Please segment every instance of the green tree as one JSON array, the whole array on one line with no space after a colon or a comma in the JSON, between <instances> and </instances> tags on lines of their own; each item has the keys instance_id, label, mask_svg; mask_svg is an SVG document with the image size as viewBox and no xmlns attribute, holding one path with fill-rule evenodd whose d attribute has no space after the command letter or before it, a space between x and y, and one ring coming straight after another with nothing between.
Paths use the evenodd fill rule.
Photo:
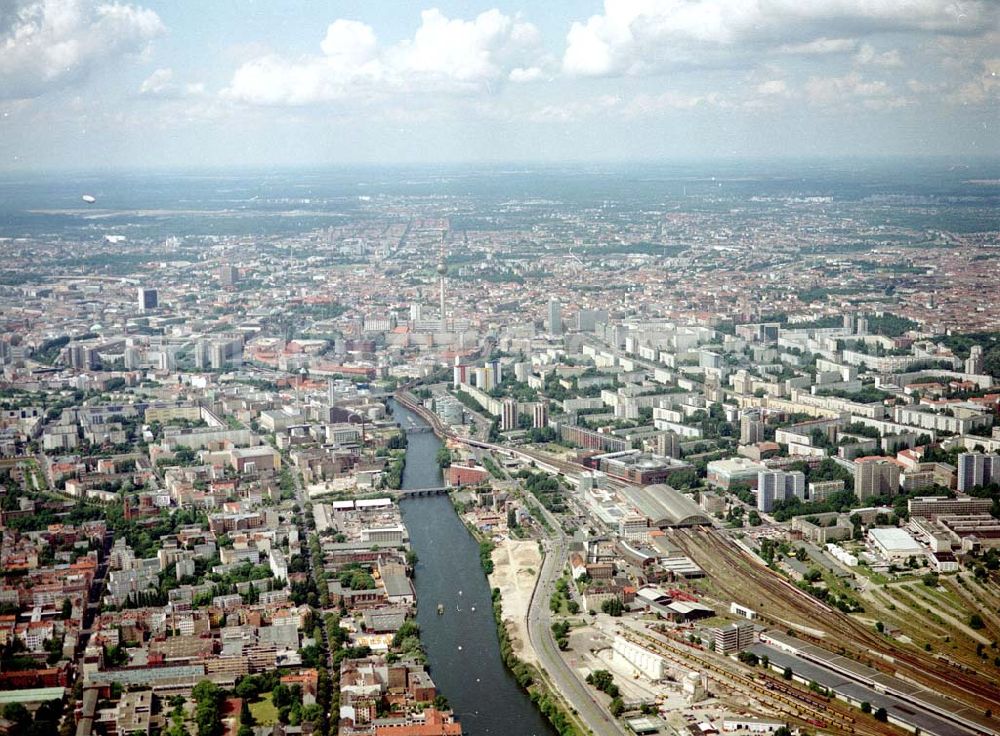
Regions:
<instances>
[{"instance_id":1,"label":"green tree","mask_svg":"<svg viewBox=\"0 0 1000 736\"><path fill-rule=\"evenodd\" d=\"M221 736L222 726L220 715L222 692L216 684L208 680L202 680L192 689L192 696L196 704L194 718L197 729L197 736Z\"/></svg>"},{"instance_id":2,"label":"green tree","mask_svg":"<svg viewBox=\"0 0 1000 736\"><path fill-rule=\"evenodd\" d=\"M183 706L183 698L181 698L181 702L173 707L170 716L170 724L166 731L166 736L189 736L185 724L185 716Z\"/></svg>"},{"instance_id":3,"label":"green tree","mask_svg":"<svg viewBox=\"0 0 1000 736\"><path fill-rule=\"evenodd\" d=\"M436 463L443 469L451 466L452 462L452 455L449 449L445 447L441 447L436 454Z\"/></svg>"},{"instance_id":4,"label":"green tree","mask_svg":"<svg viewBox=\"0 0 1000 736\"><path fill-rule=\"evenodd\" d=\"M32 719L31 714L23 704L19 702L5 704L2 712L3 718L14 723L18 731L22 729L26 729L31 723Z\"/></svg>"},{"instance_id":5,"label":"green tree","mask_svg":"<svg viewBox=\"0 0 1000 736\"><path fill-rule=\"evenodd\" d=\"M601 611L614 617L620 617L624 611L624 607L622 601L616 597L604 601L601 605Z\"/></svg>"}]
</instances>

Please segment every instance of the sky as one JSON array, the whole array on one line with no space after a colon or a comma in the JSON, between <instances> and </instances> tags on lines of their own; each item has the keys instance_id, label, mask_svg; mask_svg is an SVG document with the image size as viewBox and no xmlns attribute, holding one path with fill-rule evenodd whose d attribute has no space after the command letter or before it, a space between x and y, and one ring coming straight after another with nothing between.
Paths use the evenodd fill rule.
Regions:
<instances>
[{"instance_id":1,"label":"sky","mask_svg":"<svg viewBox=\"0 0 1000 736\"><path fill-rule=\"evenodd\" d=\"M976 158L1000 156L1000 0L573 0L466 2L268 0L0 0L0 170L32 171L130 168L245 167L472 162L587 162L718 159L946 156Z\"/></svg>"}]
</instances>

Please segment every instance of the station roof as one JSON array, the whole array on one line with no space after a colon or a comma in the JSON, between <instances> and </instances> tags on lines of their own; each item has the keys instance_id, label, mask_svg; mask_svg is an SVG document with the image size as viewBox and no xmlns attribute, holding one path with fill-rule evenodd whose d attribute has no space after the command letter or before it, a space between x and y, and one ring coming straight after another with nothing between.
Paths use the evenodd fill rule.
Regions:
<instances>
[{"instance_id":1,"label":"station roof","mask_svg":"<svg viewBox=\"0 0 1000 736\"><path fill-rule=\"evenodd\" d=\"M661 527L711 525L711 520L692 499L665 484L657 484L644 487L626 486L622 488L621 493L625 499L638 509L639 513L647 517L653 527Z\"/></svg>"}]
</instances>

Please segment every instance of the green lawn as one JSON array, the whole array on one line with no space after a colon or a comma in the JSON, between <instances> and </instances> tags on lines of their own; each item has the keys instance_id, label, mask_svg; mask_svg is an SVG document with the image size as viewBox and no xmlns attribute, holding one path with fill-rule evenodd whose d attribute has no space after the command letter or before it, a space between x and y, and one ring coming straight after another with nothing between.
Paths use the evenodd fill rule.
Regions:
<instances>
[{"instance_id":1,"label":"green lawn","mask_svg":"<svg viewBox=\"0 0 1000 736\"><path fill-rule=\"evenodd\" d=\"M259 726L265 726L274 725L278 719L278 712L272 701L272 695L268 693L261 696L260 700L249 705L251 713Z\"/></svg>"}]
</instances>

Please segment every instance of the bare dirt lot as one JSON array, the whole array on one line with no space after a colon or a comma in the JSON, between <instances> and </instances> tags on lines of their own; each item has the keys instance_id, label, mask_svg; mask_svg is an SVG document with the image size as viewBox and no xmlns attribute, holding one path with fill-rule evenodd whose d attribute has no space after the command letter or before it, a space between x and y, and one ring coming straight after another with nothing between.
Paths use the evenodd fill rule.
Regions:
<instances>
[{"instance_id":1,"label":"bare dirt lot","mask_svg":"<svg viewBox=\"0 0 1000 736\"><path fill-rule=\"evenodd\" d=\"M490 578L491 587L500 588L503 611L503 619L508 622L509 630L514 650L519 658L533 664L537 664L537 659L530 645L525 622L528 608L535 582L542 562L536 541L507 539L496 547L492 555L494 571Z\"/></svg>"}]
</instances>

